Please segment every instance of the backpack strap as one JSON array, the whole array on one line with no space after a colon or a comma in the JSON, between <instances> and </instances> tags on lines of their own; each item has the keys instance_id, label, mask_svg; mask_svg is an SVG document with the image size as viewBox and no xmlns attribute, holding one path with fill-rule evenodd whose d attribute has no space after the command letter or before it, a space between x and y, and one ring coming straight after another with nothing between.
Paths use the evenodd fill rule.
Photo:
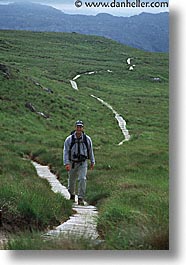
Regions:
<instances>
[{"instance_id":1,"label":"backpack strap","mask_svg":"<svg viewBox=\"0 0 186 265\"><path fill-rule=\"evenodd\" d=\"M69 159L71 162L71 152L72 148L75 143L75 139L74 130L71 134L71 142L69 150ZM87 151L87 157L89 160L89 148L86 134L84 132L83 135L83 143L85 144Z\"/></svg>"}]
</instances>

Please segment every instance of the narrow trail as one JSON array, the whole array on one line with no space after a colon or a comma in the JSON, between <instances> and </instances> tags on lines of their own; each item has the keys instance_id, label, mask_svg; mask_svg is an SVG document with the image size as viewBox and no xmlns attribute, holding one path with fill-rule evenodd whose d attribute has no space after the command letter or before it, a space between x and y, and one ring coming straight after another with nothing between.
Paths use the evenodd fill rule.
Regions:
<instances>
[{"instance_id":1,"label":"narrow trail","mask_svg":"<svg viewBox=\"0 0 186 265\"><path fill-rule=\"evenodd\" d=\"M70 238L83 238L91 240L97 240L99 236L99 235L96 228L97 226L97 222L98 212L96 207L87 204L86 206L80 206L76 203L74 203L72 208L75 212L75 214L74 215L70 217L70 219L58 226L54 229L47 232L44 236L45 237L53 237L63 235L63 237ZM66 187L64 186L58 181L56 176L49 170L48 166L44 166L32 161L32 163L34 166L37 172L38 176L42 178L47 179L51 186L52 191L56 193L61 193L66 199L70 199L70 195Z\"/></svg>"},{"instance_id":2,"label":"narrow trail","mask_svg":"<svg viewBox=\"0 0 186 265\"><path fill-rule=\"evenodd\" d=\"M56 236L62 235L69 238L70 237L84 238L93 240L97 240L99 237L96 227L97 227L97 221L98 213L96 207L87 204L86 206L79 206L76 201L73 205L73 209L76 213L68 220L55 228L55 229L51 230L44 235L45 237ZM64 186L58 181L56 176L49 170L48 166L43 166L33 161L32 162L37 172L38 176L42 178L47 179L51 186L52 191L56 193L61 193L66 199L70 200L70 195L66 187ZM125 138L125 139L117 145L122 145L126 141L130 141L130 136L129 132L126 127L126 122L121 115L116 112L111 105L99 98L93 95L89 95L96 99L103 104L113 112L121 130ZM82 76L78 73L70 82L73 89L78 90L77 84L75 80L76 80ZM84 73L82 74L86 75L90 75L95 74L103 71L93 71ZM109 73L112 73L111 69L106 71ZM130 64L130 59L127 63ZM77 202L77 197L76 200Z\"/></svg>"},{"instance_id":3,"label":"narrow trail","mask_svg":"<svg viewBox=\"0 0 186 265\"><path fill-rule=\"evenodd\" d=\"M131 136L130 136L129 132L126 127L126 122L121 115L120 115L115 111L111 105L104 101L100 98L93 95L89 95L92 97L96 99L103 104L113 112L120 128L124 136L124 140L123 140L117 145L122 145L124 142L129 141ZM76 80L81 77L80 73L73 78L73 80L70 80L71 85L73 89L78 90L78 88L77 84L75 80ZM83 74L85 75L90 75L95 74L103 71L90 71L92 72L87 72ZM133 58L128 58L127 60L127 64L131 65L131 59ZM111 70L107 70L108 73L112 73L112 71ZM132 65L133 68L136 65Z\"/></svg>"},{"instance_id":4,"label":"narrow trail","mask_svg":"<svg viewBox=\"0 0 186 265\"><path fill-rule=\"evenodd\" d=\"M122 142L128 141L130 140L130 136L129 132L126 127L126 122L121 115L120 115L115 111L111 105L99 98L93 95L90 96L96 99L103 104L112 111L115 115L115 117L118 122L120 128L125 138L125 139L118 144L118 145L122 145L124 143Z\"/></svg>"},{"instance_id":5,"label":"narrow trail","mask_svg":"<svg viewBox=\"0 0 186 265\"><path fill-rule=\"evenodd\" d=\"M70 80L71 85L73 89L78 90L77 84L74 80Z\"/></svg>"},{"instance_id":6,"label":"narrow trail","mask_svg":"<svg viewBox=\"0 0 186 265\"><path fill-rule=\"evenodd\" d=\"M71 85L73 89L78 90L77 82L74 80L77 80L79 78L83 75L90 75L100 73L104 71L99 70L101 71L96 71L84 72L86 73L76 75L72 80L70 80ZM113 72L110 70L106 70L106 72L111 73Z\"/></svg>"}]
</instances>

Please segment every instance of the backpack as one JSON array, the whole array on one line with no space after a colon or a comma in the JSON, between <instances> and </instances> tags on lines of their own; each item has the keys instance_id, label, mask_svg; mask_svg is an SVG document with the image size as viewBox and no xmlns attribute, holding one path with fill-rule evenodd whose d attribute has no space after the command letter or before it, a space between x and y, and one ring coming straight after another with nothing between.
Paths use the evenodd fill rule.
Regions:
<instances>
[{"instance_id":1,"label":"backpack","mask_svg":"<svg viewBox=\"0 0 186 265\"><path fill-rule=\"evenodd\" d=\"M71 159L71 151L74 144L76 143L74 134L75 130L71 132L72 137L70 146L69 151L69 159ZM83 143L85 144L87 151L87 159L89 159L89 148L86 134L83 132L82 131L83 136L82 134L83 139Z\"/></svg>"}]
</instances>

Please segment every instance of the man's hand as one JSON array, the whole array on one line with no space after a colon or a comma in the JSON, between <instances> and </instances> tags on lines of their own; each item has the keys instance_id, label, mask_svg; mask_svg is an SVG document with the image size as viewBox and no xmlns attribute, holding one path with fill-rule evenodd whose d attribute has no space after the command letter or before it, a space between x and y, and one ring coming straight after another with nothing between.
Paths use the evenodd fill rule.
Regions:
<instances>
[{"instance_id":1,"label":"man's hand","mask_svg":"<svg viewBox=\"0 0 186 265\"><path fill-rule=\"evenodd\" d=\"M91 163L90 168L92 171L94 168L94 163Z\"/></svg>"},{"instance_id":2,"label":"man's hand","mask_svg":"<svg viewBox=\"0 0 186 265\"><path fill-rule=\"evenodd\" d=\"M70 171L70 164L67 164L65 165L66 171Z\"/></svg>"}]
</instances>

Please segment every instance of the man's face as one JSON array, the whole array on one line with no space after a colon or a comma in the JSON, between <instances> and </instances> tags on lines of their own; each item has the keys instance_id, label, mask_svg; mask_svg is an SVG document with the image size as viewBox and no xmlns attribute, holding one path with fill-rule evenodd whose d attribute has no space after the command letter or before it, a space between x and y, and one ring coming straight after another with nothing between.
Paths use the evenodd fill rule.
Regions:
<instances>
[{"instance_id":1,"label":"man's face","mask_svg":"<svg viewBox=\"0 0 186 265\"><path fill-rule=\"evenodd\" d=\"M81 134L83 130L83 126L78 126L80 125L76 126L76 132L80 134L80 132Z\"/></svg>"}]
</instances>

